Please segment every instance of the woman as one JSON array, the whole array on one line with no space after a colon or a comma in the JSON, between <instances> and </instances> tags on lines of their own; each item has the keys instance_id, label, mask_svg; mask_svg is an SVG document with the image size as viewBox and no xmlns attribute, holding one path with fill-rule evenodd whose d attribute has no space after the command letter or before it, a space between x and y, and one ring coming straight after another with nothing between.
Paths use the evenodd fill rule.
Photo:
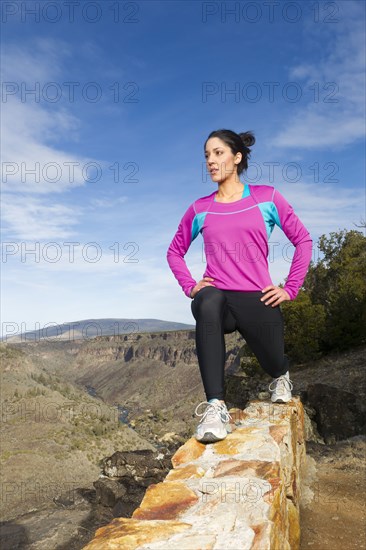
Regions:
<instances>
[{"instance_id":1,"label":"woman","mask_svg":"<svg viewBox=\"0 0 366 550\"><path fill-rule=\"evenodd\" d=\"M191 309L196 322L196 346L199 366L207 400L196 407L195 414L201 417L195 436L197 440L206 443L224 439L231 430L229 422L230 418L225 402L224 368L225 364L225 340L224 335L238 330L257 358L261 366L273 379L269 387L272 402L288 402L292 397L292 383L289 377L289 361L284 352L284 334L283 315L279 306L283 301L295 299L306 275L312 254L312 240L308 231L294 212L292 207L278 190L269 185L252 185L240 182L239 175L248 168L249 148L256 142L252 132L236 133L230 130L222 129L210 133L204 145L206 164L212 180L218 184L218 190L194 201L185 212L167 252L167 262L187 297L193 298ZM268 269L268 241L276 223L296 248L288 277L283 289L273 284ZM191 243L200 233L202 234L207 265L202 279L198 282L194 280L185 262L184 257ZM198 407L203 404L207 406L203 414L198 414Z\"/></svg>"}]
</instances>

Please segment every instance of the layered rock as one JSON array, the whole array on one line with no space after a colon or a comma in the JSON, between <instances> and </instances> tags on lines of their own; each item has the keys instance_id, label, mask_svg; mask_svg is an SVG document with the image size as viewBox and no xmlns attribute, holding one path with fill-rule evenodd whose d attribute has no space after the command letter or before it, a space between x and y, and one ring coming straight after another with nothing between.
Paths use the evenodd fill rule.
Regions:
<instances>
[{"instance_id":1,"label":"layered rock","mask_svg":"<svg viewBox=\"0 0 366 550\"><path fill-rule=\"evenodd\" d=\"M303 395L304 402L314 409L314 417L319 431L323 436L327 443L332 443L337 440L341 440L361 434L366 435L366 406L362 388L358 386L357 391L348 391L328 384L317 383L309 385Z\"/></svg>"},{"instance_id":2,"label":"layered rock","mask_svg":"<svg viewBox=\"0 0 366 550\"><path fill-rule=\"evenodd\" d=\"M171 461L167 452L147 450L125 451L117 451L111 457L105 458L102 462L102 473L97 481L93 482L96 490L96 500L98 504L111 509L114 516L126 516L130 517L135 509L141 502L147 487L164 479L171 465Z\"/></svg>"},{"instance_id":3,"label":"layered rock","mask_svg":"<svg viewBox=\"0 0 366 550\"><path fill-rule=\"evenodd\" d=\"M94 550L118 548L126 550L148 550L168 548L172 550L210 549L261 550L295 550L299 548L300 537L299 510L302 469L305 460L304 415L302 404L298 398L294 398L287 404L273 404L269 402L253 401L244 410L230 409L233 431L224 440L210 444L201 444L193 437L177 450L171 459L173 467L161 482L150 484L140 505L129 518L119 517L96 531L95 538L83 549Z\"/></svg>"},{"instance_id":4,"label":"layered rock","mask_svg":"<svg viewBox=\"0 0 366 550\"><path fill-rule=\"evenodd\" d=\"M78 350L78 359L82 361L86 357L90 362L90 356L96 361L103 361L107 360L116 361L122 360L127 363L128 362L141 359L145 361L158 361L166 366L174 367L180 364L194 364L197 360L195 341L195 330L191 331L174 331L158 333L147 333L112 336L104 336L96 337L91 341L86 341L84 345ZM227 336L227 349L226 358L228 368L232 365L240 348L239 338L237 334L232 334Z\"/></svg>"}]
</instances>

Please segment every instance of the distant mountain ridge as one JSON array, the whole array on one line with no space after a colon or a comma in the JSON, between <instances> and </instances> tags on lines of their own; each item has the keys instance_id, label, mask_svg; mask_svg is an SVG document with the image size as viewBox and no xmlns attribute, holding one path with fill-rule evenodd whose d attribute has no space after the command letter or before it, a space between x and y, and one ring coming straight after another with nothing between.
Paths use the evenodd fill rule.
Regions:
<instances>
[{"instance_id":1,"label":"distant mountain ridge","mask_svg":"<svg viewBox=\"0 0 366 550\"><path fill-rule=\"evenodd\" d=\"M44 340L48 341L61 340L86 340L100 336L115 336L123 334L136 334L144 332L156 332L194 329L196 325L153 319L109 318L103 319L89 319L62 323L44 327L36 330L28 331L19 333L12 336L8 335L0 337L0 341L11 343L19 343L36 342Z\"/></svg>"}]
</instances>

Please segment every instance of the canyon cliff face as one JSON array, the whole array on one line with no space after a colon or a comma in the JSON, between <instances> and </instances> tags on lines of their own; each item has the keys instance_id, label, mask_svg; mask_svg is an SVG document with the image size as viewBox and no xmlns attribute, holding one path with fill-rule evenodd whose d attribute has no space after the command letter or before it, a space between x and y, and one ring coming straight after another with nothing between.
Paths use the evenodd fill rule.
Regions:
<instances>
[{"instance_id":1,"label":"canyon cliff face","mask_svg":"<svg viewBox=\"0 0 366 550\"><path fill-rule=\"evenodd\" d=\"M113 361L122 360L126 362L136 359L153 360L160 361L169 367L176 367L178 363L189 364L197 363L195 331L173 331L162 333L151 333L102 337L98 337L69 348L68 353L76 356L78 365L91 358L104 361L109 360ZM240 336L226 335L227 347L227 369L232 364L240 347L240 338L243 345L244 341Z\"/></svg>"},{"instance_id":2,"label":"canyon cliff face","mask_svg":"<svg viewBox=\"0 0 366 550\"><path fill-rule=\"evenodd\" d=\"M123 335L115 337L96 338L83 344L75 355L69 374L75 383L85 386L92 386L100 397L109 404L118 403L136 413L146 408L163 408L171 405L172 396L174 395L176 402L187 397L192 391L196 399L205 399L196 352L195 331L170 331L172 332L134 335ZM238 364L238 353L244 341L239 335L228 335L226 342L226 369L230 370L234 366Z\"/></svg>"},{"instance_id":3,"label":"canyon cliff face","mask_svg":"<svg viewBox=\"0 0 366 550\"><path fill-rule=\"evenodd\" d=\"M191 364L196 361L195 342L195 331L176 331L176 332L136 335L126 335L106 337L98 337L86 343L79 349L75 348L69 352L76 352L78 363L91 358L104 361L115 361L122 360L126 362L137 359L152 360L160 361L170 367L174 367L180 362L187 364Z\"/></svg>"},{"instance_id":4,"label":"canyon cliff face","mask_svg":"<svg viewBox=\"0 0 366 550\"><path fill-rule=\"evenodd\" d=\"M3 350L2 373L2 392L5 420L1 429L3 478L14 488L6 503L6 518L1 537L1 547L10 550L25 542L40 550L45 547L80 548L90 539L92 530L99 525L106 525L114 516L131 514L146 490L145 478L155 473L155 461L160 463L156 483L167 473L165 459L192 437L198 420L194 413L196 405L205 398L195 348L195 332L190 330L136 334L124 335L66 342L41 342L12 346ZM307 543L334 549L343 536L351 549L350 542L362 538L357 534L363 524L359 516L363 501L362 473L364 468L365 439L358 439L364 431L364 403L366 399L364 371L365 346L347 353L330 355L320 360L290 367L295 395L300 395L305 411L305 432L311 451L318 453L321 471L319 495L328 499L330 482L336 487L335 508L342 497L346 503L343 510L331 510L336 520L329 523L329 503L322 498L311 506L309 525L316 528ZM226 400L229 406L242 408L261 391L261 399L267 399L268 375L243 368L242 348L244 341L238 333L226 335ZM134 456L143 454L147 459L153 455L152 470L143 475L124 476L123 484L107 478L100 479L100 460L119 452L135 463ZM117 419L114 402L128 409L128 427ZM24 483L29 502L15 489ZM53 420L50 411L62 412L62 422ZM34 502L34 486L40 487L40 494ZM345 436L353 439L338 443ZM329 544L321 546L327 535ZM334 475L329 479L330 464ZM121 492L125 495L121 509ZM328 526L328 534L324 537L324 528ZM104 402L93 397L102 397Z\"/></svg>"},{"instance_id":5,"label":"canyon cliff face","mask_svg":"<svg viewBox=\"0 0 366 550\"><path fill-rule=\"evenodd\" d=\"M80 387L87 388L109 405L121 405L135 415L147 408L163 408L170 407L173 395L177 405L180 400L187 401L187 396L198 402L205 399L204 391L201 379L196 351L195 330L176 330L178 331L158 332L97 337L86 340L40 342L27 344L18 344L47 370ZM239 351L245 342L239 333L226 335L226 373L239 367Z\"/></svg>"}]
</instances>

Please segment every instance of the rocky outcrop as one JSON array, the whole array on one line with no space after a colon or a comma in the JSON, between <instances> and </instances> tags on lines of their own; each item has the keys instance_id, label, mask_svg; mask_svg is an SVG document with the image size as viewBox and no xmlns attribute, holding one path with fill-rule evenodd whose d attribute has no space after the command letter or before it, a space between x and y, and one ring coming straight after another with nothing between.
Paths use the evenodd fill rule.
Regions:
<instances>
[{"instance_id":1,"label":"rocky outcrop","mask_svg":"<svg viewBox=\"0 0 366 550\"><path fill-rule=\"evenodd\" d=\"M160 549L179 550L197 548L217 550L223 548L239 550L295 550L299 548L300 534L299 516L302 470L305 460L304 415L302 404L298 398L294 398L287 404L276 404L254 400L244 409L230 409L233 430L224 440L211 444L201 444L193 437L178 449L171 458L172 468L161 482L149 484L141 504L133 513L131 518L119 517L104 527L98 529L93 540L85 546L84 550L97 550L117 548L128 550ZM122 464L122 471L116 466L116 473L126 473L126 464Z\"/></svg>"},{"instance_id":2,"label":"rocky outcrop","mask_svg":"<svg viewBox=\"0 0 366 550\"><path fill-rule=\"evenodd\" d=\"M331 443L361 434L366 436L366 404L363 396L360 391L347 391L328 384L317 383L309 385L302 395L304 402L315 410L315 419L319 432L327 443Z\"/></svg>"},{"instance_id":3,"label":"rocky outcrop","mask_svg":"<svg viewBox=\"0 0 366 550\"><path fill-rule=\"evenodd\" d=\"M147 487L153 483L157 483L165 477L171 466L170 456L167 449L155 451L144 449L145 450L115 452L112 456L102 460L102 473L97 481L93 483L96 490L96 499L97 503L111 509L114 517L123 515L129 517L141 502Z\"/></svg>"}]
</instances>

